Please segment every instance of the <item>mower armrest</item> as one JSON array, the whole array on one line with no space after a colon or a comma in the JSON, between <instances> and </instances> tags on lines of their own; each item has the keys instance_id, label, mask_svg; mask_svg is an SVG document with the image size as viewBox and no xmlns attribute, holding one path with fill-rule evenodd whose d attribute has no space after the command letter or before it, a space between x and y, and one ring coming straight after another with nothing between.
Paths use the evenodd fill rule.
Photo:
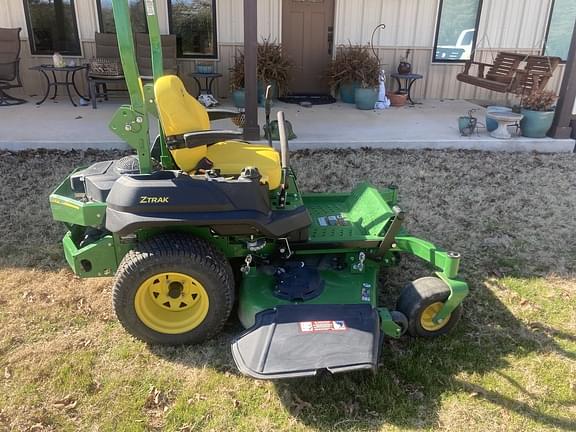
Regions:
<instances>
[{"instance_id":1,"label":"mower armrest","mask_svg":"<svg viewBox=\"0 0 576 432\"><path fill-rule=\"evenodd\" d=\"M209 130L207 131L201 131L189 133L183 135L185 147L190 148L197 147L205 145L209 146L223 141L243 139L243 131L221 130Z\"/></svg>"},{"instance_id":2,"label":"mower armrest","mask_svg":"<svg viewBox=\"0 0 576 432\"><path fill-rule=\"evenodd\" d=\"M226 109L207 109L208 117L209 115L209 120L212 121L224 119L231 118L238 116L240 114L238 111Z\"/></svg>"}]
</instances>

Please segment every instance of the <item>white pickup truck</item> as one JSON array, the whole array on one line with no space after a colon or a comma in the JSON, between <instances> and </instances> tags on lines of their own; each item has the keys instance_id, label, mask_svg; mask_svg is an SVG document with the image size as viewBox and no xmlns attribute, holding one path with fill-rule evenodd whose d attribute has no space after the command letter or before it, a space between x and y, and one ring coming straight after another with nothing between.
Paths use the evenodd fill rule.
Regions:
<instances>
[{"instance_id":1,"label":"white pickup truck","mask_svg":"<svg viewBox=\"0 0 576 432\"><path fill-rule=\"evenodd\" d=\"M449 45L437 46L435 56L435 60L469 60L471 56L475 32L475 28L463 30L458 37L455 45Z\"/></svg>"}]
</instances>

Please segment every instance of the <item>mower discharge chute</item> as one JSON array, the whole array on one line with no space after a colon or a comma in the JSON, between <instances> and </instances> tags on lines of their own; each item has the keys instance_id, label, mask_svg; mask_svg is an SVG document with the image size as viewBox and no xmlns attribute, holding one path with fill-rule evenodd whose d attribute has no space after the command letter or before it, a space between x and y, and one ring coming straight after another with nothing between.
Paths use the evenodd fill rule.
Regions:
<instances>
[{"instance_id":1,"label":"mower discharge chute","mask_svg":"<svg viewBox=\"0 0 576 432\"><path fill-rule=\"evenodd\" d=\"M468 292L467 284L457 279L460 256L408 234L401 225L406 215L399 207L396 187L381 189L364 182L349 193L301 193L289 161L282 112L278 117L282 155L269 146L245 143L238 131L211 131L209 121L239 114L223 110L206 110L187 92L178 76L163 75L160 37L154 0L145 1L154 75L150 83L141 78L137 67L127 0L112 1L123 68L132 104L119 107L109 127L135 149L137 155L98 163L73 171L49 197L54 219L69 227L63 241L65 256L74 273L82 277L114 276L113 298L115 312L128 333L151 344L195 344L217 335L237 302L238 317L246 330L233 341L232 352L237 366L244 374L265 379L313 375L325 370L335 372L377 368L383 337L399 338L403 333L426 337L442 335L452 329L461 315L461 302ZM431 264L436 274L407 283L393 310L384 309L378 299L378 276L381 268L396 265L402 253L412 254ZM150 116L159 120L160 136L150 146L149 129Z\"/></svg>"}]
</instances>

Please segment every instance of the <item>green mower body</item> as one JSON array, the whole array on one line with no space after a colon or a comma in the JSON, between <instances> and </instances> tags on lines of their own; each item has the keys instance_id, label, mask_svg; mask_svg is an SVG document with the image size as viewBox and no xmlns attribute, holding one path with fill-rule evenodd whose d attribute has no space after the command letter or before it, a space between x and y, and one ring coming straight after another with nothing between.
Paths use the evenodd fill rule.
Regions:
<instances>
[{"instance_id":1,"label":"green mower body","mask_svg":"<svg viewBox=\"0 0 576 432\"><path fill-rule=\"evenodd\" d=\"M113 303L120 322L134 336L149 343L166 344L200 343L218 333L237 302L238 319L246 330L233 341L231 349L238 368L250 376L267 379L314 375L323 370L334 372L376 368L383 337L397 338L407 332L414 336L435 336L448 332L460 318L462 301L468 292L467 284L457 279L460 256L408 234L402 225L406 215L398 206L398 190L392 186L381 190L366 182L347 193L300 193L295 173L289 168L287 147L283 145L282 186L270 191L256 167L247 167L235 176L221 176L217 170L181 171L170 156L170 148L161 132L157 162L152 160L147 115L158 115L152 84L139 85L127 1L115 0L113 4L121 56L132 103L119 109L110 127L136 150L136 155L115 161L105 161L75 170L49 196L53 217L69 228L62 241L66 260L75 274L81 277L114 276ZM402 254L411 254L429 263L434 276L407 283L394 311L383 307L378 295L378 280L381 268L397 265ZM146 2L155 80L162 76L162 60L154 1ZM280 137L285 144L285 131L280 127ZM281 126L285 123L281 115L277 123Z\"/></svg>"}]
</instances>

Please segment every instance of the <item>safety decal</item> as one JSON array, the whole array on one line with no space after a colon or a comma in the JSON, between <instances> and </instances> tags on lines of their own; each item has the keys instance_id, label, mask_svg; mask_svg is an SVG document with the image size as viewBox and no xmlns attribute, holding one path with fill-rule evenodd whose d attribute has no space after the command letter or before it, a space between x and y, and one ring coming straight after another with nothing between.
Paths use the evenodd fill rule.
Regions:
<instances>
[{"instance_id":1,"label":"safety decal","mask_svg":"<svg viewBox=\"0 0 576 432\"><path fill-rule=\"evenodd\" d=\"M300 329L301 332L306 333L329 332L330 331L343 331L348 330L345 321L340 320L330 321L326 320L327 321L307 321L299 323Z\"/></svg>"}]
</instances>

